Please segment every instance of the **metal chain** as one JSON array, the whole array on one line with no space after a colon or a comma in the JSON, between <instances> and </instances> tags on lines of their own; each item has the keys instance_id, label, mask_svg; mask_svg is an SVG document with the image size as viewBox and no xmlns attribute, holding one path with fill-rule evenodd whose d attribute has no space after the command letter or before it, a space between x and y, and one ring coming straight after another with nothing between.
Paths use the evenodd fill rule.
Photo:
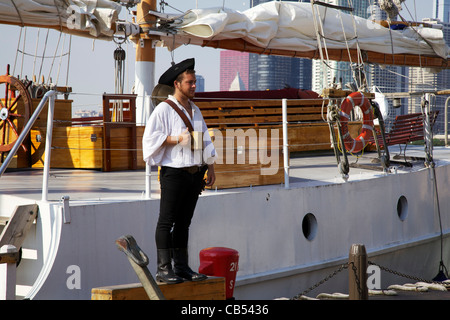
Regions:
<instances>
[{"instance_id":1,"label":"metal chain","mask_svg":"<svg viewBox=\"0 0 450 320\"><path fill-rule=\"evenodd\" d=\"M413 280L419 281L420 282L433 283L437 283L442 284L441 282L435 281L426 280L418 277L409 275L396 271L393 270L370 261L368 261L369 266L370 265L374 265L378 267L382 270L393 274L399 276Z\"/></svg>"},{"instance_id":2,"label":"metal chain","mask_svg":"<svg viewBox=\"0 0 450 320\"><path fill-rule=\"evenodd\" d=\"M307 289L290 299L293 300L299 300L303 296L326 282L335 276L340 272L349 267L349 264L352 264L352 269L355 273L355 279L357 286L359 294L361 295L362 290L361 286L360 281L357 275L357 270L356 266L352 263L347 263L339 266L339 268L334 271L323 279ZM443 284L439 281L432 281L402 273L380 265L371 261L368 261L368 265L374 265L378 267L382 270L401 277L407 278L421 282Z\"/></svg>"},{"instance_id":3,"label":"metal chain","mask_svg":"<svg viewBox=\"0 0 450 320\"><path fill-rule=\"evenodd\" d=\"M348 263L344 264L343 263L340 267L330 274L323 279L304 291L298 294L291 299L292 300L299 300L301 296L305 295L311 291L324 283L332 278L336 275L343 270L348 268Z\"/></svg>"}]
</instances>

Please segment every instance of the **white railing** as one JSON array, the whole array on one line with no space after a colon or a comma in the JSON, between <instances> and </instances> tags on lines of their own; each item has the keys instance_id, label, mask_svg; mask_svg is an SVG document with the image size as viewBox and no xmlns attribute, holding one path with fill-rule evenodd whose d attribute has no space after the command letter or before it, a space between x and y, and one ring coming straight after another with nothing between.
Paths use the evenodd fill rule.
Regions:
<instances>
[{"instance_id":1,"label":"white railing","mask_svg":"<svg viewBox=\"0 0 450 320\"><path fill-rule=\"evenodd\" d=\"M38 118L46 103L48 100L48 108L47 129L46 138L45 153L44 172L42 194L42 201L47 201L48 189L48 179L50 163L51 150L51 146L53 127L53 116L55 99L58 91L50 90L45 94L34 112L20 134L16 142L10 151L9 151L8 155L0 168L0 177L2 176L9 164L13 158L26 137L29 133L37 118Z\"/></svg>"}]
</instances>

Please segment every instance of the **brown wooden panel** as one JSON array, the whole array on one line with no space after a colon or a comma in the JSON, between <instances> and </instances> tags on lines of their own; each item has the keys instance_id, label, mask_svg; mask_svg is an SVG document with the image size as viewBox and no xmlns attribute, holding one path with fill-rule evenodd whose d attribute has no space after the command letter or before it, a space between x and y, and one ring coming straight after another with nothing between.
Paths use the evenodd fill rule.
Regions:
<instances>
[{"instance_id":1,"label":"brown wooden panel","mask_svg":"<svg viewBox=\"0 0 450 320\"><path fill-rule=\"evenodd\" d=\"M51 167L56 168L76 168L101 169L102 165L102 127L53 127L52 144ZM31 138L32 166L39 168L44 166L45 152L46 128L31 129Z\"/></svg>"},{"instance_id":2,"label":"brown wooden panel","mask_svg":"<svg viewBox=\"0 0 450 320\"><path fill-rule=\"evenodd\" d=\"M177 284L158 284L166 300L225 300L225 279L218 277L209 277L206 280L197 282L187 281ZM93 288L91 291L91 300L148 300L148 297L141 283L133 283L135 284L130 284Z\"/></svg>"}]
</instances>

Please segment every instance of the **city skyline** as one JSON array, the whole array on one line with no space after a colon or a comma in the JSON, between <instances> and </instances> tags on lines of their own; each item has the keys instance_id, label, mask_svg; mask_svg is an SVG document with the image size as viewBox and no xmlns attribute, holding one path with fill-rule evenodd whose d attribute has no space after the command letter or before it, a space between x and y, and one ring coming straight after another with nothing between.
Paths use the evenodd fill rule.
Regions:
<instances>
[{"instance_id":1,"label":"city skyline","mask_svg":"<svg viewBox=\"0 0 450 320\"><path fill-rule=\"evenodd\" d=\"M253 54L249 54L248 81L247 80L247 68L243 72L240 60L243 58L226 59L222 50L220 60L220 91L228 90L230 82L236 77L237 68L241 68L240 75L248 90L257 90L280 89L284 87L295 87L313 90L320 93L324 86L329 85L333 79L341 81L343 85L357 81L348 62L332 62L332 67L321 66L321 61L304 59L270 56ZM377 66L365 66L369 88L375 86L381 90L388 92L402 91L407 87L406 80L408 68L393 66L387 66L381 69ZM364 0L354 3L353 14L365 18L373 18L377 20L386 19L386 14L373 1ZM347 0L328 0L328 2L341 6L348 6ZM268 0L255 0L250 2L256 5L266 2ZM300 76L300 79L294 79L291 75ZM248 55L240 53L242 58ZM410 13L410 9L403 7ZM227 67L229 71L225 74ZM436 0L438 2L443 0Z\"/></svg>"},{"instance_id":2,"label":"city skyline","mask_svg":"<svg viewBox=\"0 0 450 320\"><path fill-rule=\"evenodd\" d=\"M229 84L239 71L244 74L243 79L247 80L248 72L248 90L271 90L280 89L284 86L293 87L279 79L288 79L294 70L309 70L309 76L310 82L306 85L297 83L296 89L310 89L321 94L323 87L329 87L333 81L340 82L339 86L345 89L349 89L349 85L354 84L356 88L362 88L355 71L348 62L342 62L332 61L330 65L325 65L319 60L315 60L308 66L300 68L294 64L307 59L289 58L277 63L277 59L286 57L273 57L262 55L240 53L236 54L231 51L222 51L220 65L221 92L229 90ZM420 68L410 68L402 66L389 66L365 65L363 69L364 78L367 82L366 89L384 93L415 91L426 89L439 90L440 87L445 87L450 79L450 74L447 70L435 73L425 71ZM372 6L374 2L367 0L361 0L354 5L353 14L365 18L372 18L376 20L383 20L387 18L387 14L376 6ZM384 116L392 118L398 115L410 112L417 112L417 101L409 101L405 97L398 108L393 108L393 100L387 100L390 106L385 112ZM430 22L436 23L440 16L448 21L447 11L450 0L436 0L433 5L433 10L436 19L429 19ZM450 43L450 34L448 26L443 22L446 42ZM347 5L347 0L329 0L336 5L343 6ZM442 130L442 124L436 124L436 130ZM267 1L263 0L254 0L259 4ZM443 105L442 97L437 102ZM423 88L423 83L427 83L427 88ZM224 59L225 55L233 58ZM272 85L271 80L279 85ZM228 68L228 73L225 78L225 72ZM240 60L245 59L245 64ZM248 62L248 68L244 67Z\"/></svg>"}]
</instances>

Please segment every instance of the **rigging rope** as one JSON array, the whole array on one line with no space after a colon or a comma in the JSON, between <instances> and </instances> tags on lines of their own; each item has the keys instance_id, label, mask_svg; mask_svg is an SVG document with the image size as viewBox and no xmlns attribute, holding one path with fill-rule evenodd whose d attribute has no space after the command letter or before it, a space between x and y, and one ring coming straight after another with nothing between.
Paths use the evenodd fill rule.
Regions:
<instances>
[{"instance_id":1,"label":"rigging rope","mask_svg":"<svg viewBox=\"0 0 450 320\"><path fill-rule=\"evenodd\" d=\"M39 42L40 34L41 29L39 27L37 36L36 41L36 43L34 59L33 65L32 78L34 81L35 71L36 61L38 46Z\"/></svg>"},{"instance_id":2,"label":"rigging rope","mask_svg":"<svg viewBox=\"0 0 450 320\"><path fill-rule=\"evenodd\" d=\"M70 35L69 40L69 49L68 51L69 53L67 66L66 77L66 86L68 86L69 69L70 65L71 51L72 35Z\"/></svg>"},{"instance_id":3,"label":"rigging rope","mask_svg":"<svg viewBox=\"0 0 450 320\"><path fill-rule=\"evenodd\" d=\"M63 61L62 58L68 55L67 66L67 74L66 85L67 87L70 59L71 44L69 46L68 52L64 52L66 37L65 32L61 47L62 32L58 30L58 37L53 55L45 56L49 39L51 43L52 37L50 34L50 29L47 29L47 33L43 47L43 53L38 55L39 48L41 28L37 29L36 43L34 53L30 53L26 52L27 33L28 28L23 26L20 30L16 52L14 65L12 74L15 75L16 69L18 66L19 54L22 55L20 63L20 71L18 75L19 79L24 79L24 81L31 81L36 84L30 88L32 95L36 93L36 90L32 90L33 87L40 87L40 93L45 92L51 84L57 85L59 81L60 72ZM26 56L34 57L33 62L32 79L28 80L23 70ZM42 75L42 82L40 78L44 70L45 59L51 59L49 67L47 80L43 82L44 78ZM52 75L60 46L61 45L59 57L58 69L56 77L56 81L53 82ZM36 78L36 69L38 66L38 59L40 60L39 73ZM22 40L22 48L20 49Z\"/></svg>"},{"instance_id":4,"label":"rigging rope","mask_svg":"<svg viewBox=\"0 0 450 320\"><path fill-rule=\"evenodd\" d=\"M41 61L41 65L40 67L38 79L41 77L42 70L44 62L44 58L47 47L49 32L50 29L47 29L46 39L45 40L43 52ZM43 84L43 81L42 82Z\"/></svg>"},{"instance_id":5,"label":"rigging rope","mask_svg":"<svg viewBox=\"0 0 450 320\"><path fill-rule=\"evenodd\" d=\"M324 26L328 6L324 4L316 2L311 2L313 20L315 29L318 48L322 64L326 66L329 69L333 69L338 70L338 68L331 67L331 63L329 58L327 44L326 40L331 40L345 43L349 59L350 70L352 71L352 77L356 84L358 89L368 88L367 78L363 67L364 61L358 39L356 24L353 13L353 5L351 0L348 0L349 8L341 7L338 9L349 10L351 15L354 35L351 39L347 38L342 16L341 10L338 10L344 40L335 39L331 39L324 34ZM354 39L356 44L357 62L353 63L349 45L349 41L353 41ZM331 87L331 78L328 74L326 77L322 77L324 87ZM325 16L322 20L319 7L320 4L324 5ZM326 79L329 81L325 84Z\"/></svg>"},{"instance_id":6,"label":"rigging rope","mask_svg":"<svg viewBox=\"0 0 450 320\"><path fill-rule=\"evenodd\" d=\"M24 36L23 45L23 51L25 51L25 47L26 41L27 30L28 30L26 26L25 28ZM24 60L24 56L22 55L21 67L21 71L20 74L22 78L23 75L23 68Z\"/></svg>"},{"instance_id":7,"label":"rigging rope","mask_svg":"<svg viewBox=\"0 0 450 320\"><path fill-rule=\"evenodd\" d=\"M324 65L329 66L330 62L327 49L326 46L326 41L324 41L325 52L327 56L327 62L325 62L324 56L322 48L322 44L321 39L323 39L319 30L319 26L322 30L322 35L323 33L323 27L322 23L318 24L316 15L316 11L317 11L318 20L321 22L320 13L319 9L316 10L314 1L312 2L311 2L313 21L316 35L317 43L321 61L322 62L322 66ZM325 87L329 87L329 83L325 86L326 79L330 80L328 76L323 76L322 79L323 83L321 84ZM326 13L327 8L325 6L325 15Z\"/></svg>"},{"instance_id":8,"label":"rigging rope","mask_svg":"<svg viewBox=\"0 0 450 320\"><path fill-rule=\"evenodd\" d=\"M59 46L62 34L60 31L57 44L55 48L55 50L51 64L50 69L48 74L47 83L48 84L50 84L51 74L56 57L58 48Z\"/></svg>"},{"instance_id":9,"label":"rigging rope","mask_svg":"<svg viewBox=\"0 0 450 320\"><path fill-rule=\"evenodd\" d=\"M364 66L364 61L359 43L358 38L356 23L353 13L353 9L350 13L350 14L352 18L353 29L355 34L356 41L357 58L357 62L353 70L356 74L354 75L355 83L357 84L358 90L362 90L368 88L367 78L364 71L363 64ZM351 8L353 8L353 4L352 0L348 0L348 3ZM347 46L348 48L347 39L346 41ZM350 64L351 62L351 57L350 59Z\"/></svg>"},{"instance_id":10,"label":"rigging rope","mask_svg":"<svg viewBox=\"0 0 450 320\"><path fill-rule=\"evenodd\" d=\"M61 48L60 59L59 59L60 61L58 67L57 75L56 78L56 82L54 83L58 83L59 82L59 78L61 66L62 64L62 60L64 49L66 37L66 34L64 34L64 36L63 43Z\"/></svg>"},{"instance_id":11,"label":"rigging rope","mask_svg":"<svg viewBox=\"0 0 450 320\"><path fill-rule=\"evenodd\" d=\"M17 46L17 48L15 58L13 69L12 75L15 75L15 69L17 61L20 44L20 42L22 35L23 28L20 29L19 40Z\"/></svg>"},{"instance_id":12,"label":"rigging rope","mask_svg":"<svg viewBox=\"0 0 450 320\"><path fill-rule=\"evenodd\" d=\"M425 75L422 66L421 61L422 63L421 55L419 52L419 60L420 68L419 66L420 73L422 80L422 85L426 84L425 83ZM408 7L408 6L405 5L406 9L410 15L412 17L414 21L417 21L417 11L416 4L415 0L414 1L414 14L415 12L414 18L410 11ZM411 27L414 31L416 31L415 29ZM403 22L405 20L400 16L402 18Z\"/></svg>"}]
</instances>

